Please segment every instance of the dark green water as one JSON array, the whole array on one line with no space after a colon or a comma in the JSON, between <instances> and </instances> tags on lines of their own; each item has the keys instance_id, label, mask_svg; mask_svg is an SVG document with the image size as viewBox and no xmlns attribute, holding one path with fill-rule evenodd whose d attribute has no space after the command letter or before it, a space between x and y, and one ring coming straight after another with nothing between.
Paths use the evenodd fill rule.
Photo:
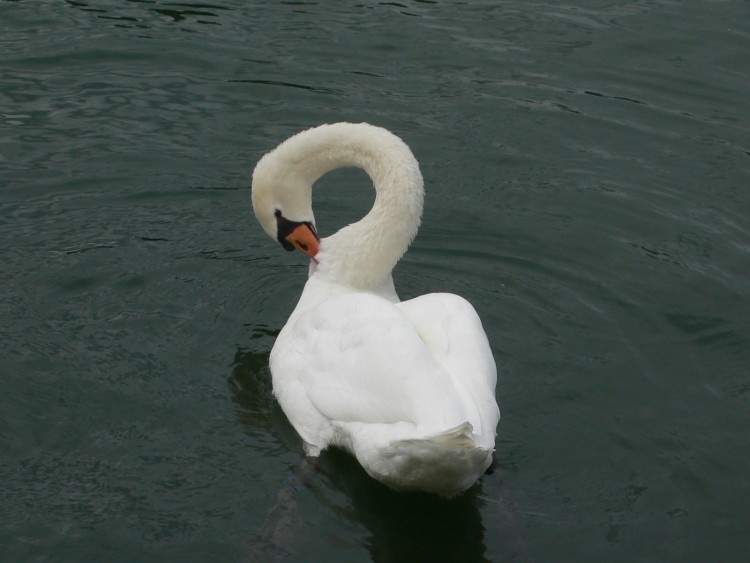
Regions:
<instances>
[{"instance_id":1,"label":"dark green water","mask_svg":"<svg viewBox=\"0 0 750 563\"><path fill-rule=\"evenodd\" d=\"M2 561L745 561L750 548L750 103L750 4L741 1L403 2L90 2L0 1L0 549ZM402 297L447 290L466 296L480 312L499 367L498 397L503 414L497 439L498 470L454 501L392 493L367 477L347 456L331 452L300 486L301 446L271 396L267 356L306 279L304 257L281 251L256 225L250 206L250 172L261 154L300 128L340 120L367 121L390 128L409 142L422 165L428 191L423 228L394 275ZM316 191L316 216L323 235L361 216L373 198L364 175L345 170L326 177Z\"/></svg>"}]
</instances>

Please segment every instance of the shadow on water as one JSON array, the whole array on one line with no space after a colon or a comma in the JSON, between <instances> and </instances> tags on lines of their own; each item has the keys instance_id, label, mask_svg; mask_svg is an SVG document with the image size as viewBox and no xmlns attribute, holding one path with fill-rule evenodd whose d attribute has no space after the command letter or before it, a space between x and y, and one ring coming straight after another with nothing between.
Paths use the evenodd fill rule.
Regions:
<instances>
[{"instance_id":1,"label":"shadow on water","mask_svg":"<svg viewBox=\"0 0 750 563\"><path fill-rule=\"evenodd\" d=\"M425 493L398 493L386 487L366 474L353 457L339 450L333 449L324 452L319 461L321 471L332 487L346 495L351 501L351 510L344 517L351 518L367 528L371 534L367 543L372 560L380 562L403 561L463 561L470 562L489 561L486 555L485 530L481 508L484 503L481 492L481 485L477 485L462 495L449 499ZM503 526L505 537L502 542L506 546L501 561L524 561L526 557L515 515L508 515L508 526Z\"/></svg>"},{"instance_id":2,"label":"shadow on water","mask_svg":"<svg viewBox=\"0 0 750 563\"><path fill-rule=\"evenodd\" d=\"M482 494L480 484L452 500L428 494L394 492L370 477L351 455L337 449L325 450L320 458L304 458L299 438L273 397L267 350L255 351L240 348L236 354L229 382L241 422L254 432L260 428L270 433L289 449L300 453L300 464L293 473L280 480L275 502L268 508L263 525L256 531L249 547L246 561L275 561L303 559L304 543L300 505L312 502L325 506L340 518L365 527L370 534L364 545L373 561L487 561L481 507L491 503L496 510L500 506L505 548L500 561L524 561L528 559L517 518L510 502L503 498L491 500ZM330 490L343 494L350 502L344 507L330 500ZM276 335L269 331L255 332L258 338Z\"/></svg>"},{"instance_id":3,"label":"shadow on water","mask_svg":"<svg viewBox=\"0 0 750 563\"><path fill-rule=\"evenodd\" d=\"M81 0L64 0L68 7L87 12L95 13L99 19L114 21L117 27L134 27L147 28L151 17L156 16L174 24L183 24L189 22L206 25L221 25L220 18L222 12L230 10L231 8L212 3L159 2L155 0L148 2L133 0L128 4L118 6L114 5L104 8L95 2L88 2Z\"/></svg>"},{"instance_id":4,"label":"shadow on water","mask_svg":"<svg viewBox=\"0 0 750 563\"><path fill-rule=\"evenodd\" d=\"M299 438L273 396L271 376L269 366L270 346L259 350L238 348L232 365L233 369L228 382L233 395L231 400L240 407L237 411L238 418L250 433L269 432L289 449L303 453ZM274 338L279 332L257 327L251 339L262 339L263 344Z\"/></svg>"}]
</instances>

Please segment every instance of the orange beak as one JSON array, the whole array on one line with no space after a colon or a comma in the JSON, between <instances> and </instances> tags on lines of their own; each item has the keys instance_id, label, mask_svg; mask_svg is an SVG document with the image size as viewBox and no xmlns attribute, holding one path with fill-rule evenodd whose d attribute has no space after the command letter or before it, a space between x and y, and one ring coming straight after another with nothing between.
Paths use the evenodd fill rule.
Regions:
<instances>
[{"instance_id":1,"label":"orange beak","mask_svg":"<svg viewBox=\"0 0 750 563\"><path fill-rule=\"evenodd\" d=\"M317 236L309 226L305 224L300 224L285 238L299 250L308 255L311 259L317 263L315 257L319 251L319 240Z\"/></svg>"}]
</instances>

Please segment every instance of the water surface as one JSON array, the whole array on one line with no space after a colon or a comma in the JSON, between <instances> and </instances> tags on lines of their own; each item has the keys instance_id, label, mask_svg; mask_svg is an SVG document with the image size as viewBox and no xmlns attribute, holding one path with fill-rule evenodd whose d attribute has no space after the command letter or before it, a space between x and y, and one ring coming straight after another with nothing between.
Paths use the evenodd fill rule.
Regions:
<instances>
[{"instance_id":1,"label":"water surface","mask_svg":"<svg viewBox=\"0 0 750 563\"><path fill-rule=\"evenodd\" d=\"M348 6L311 2L22 2L0 2L0 232L0 366L0 559L12 561L255 560L326 561L742 561L748 550L750 348L748 264L750 257L750 161L747 56L750 33L747 2L363 2ZM260 155L288 136L313 124L362 120L390 128L408 142L421 162L427 188L424 222L416 241L394 274L402 298L448 290L468 298L481 314L498 365L501 420L497 441L498 469L465 495L452 501L393 493L368 478L345 454L326 453L315 471L305 470L301 445L272 398L267 364L270 348L305 283L304 257L283 252L257 227L250 208L250 173ZM318 226L324 235L364 214L373 197L364 174L342 170L323 179L315 192Z\"/></svg>"}]
</instances>

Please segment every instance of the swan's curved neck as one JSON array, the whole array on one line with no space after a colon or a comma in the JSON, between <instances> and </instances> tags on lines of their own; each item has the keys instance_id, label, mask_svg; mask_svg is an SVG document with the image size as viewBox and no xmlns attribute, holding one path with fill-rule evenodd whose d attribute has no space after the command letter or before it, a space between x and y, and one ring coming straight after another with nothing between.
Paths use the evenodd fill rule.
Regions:
<instances>
[{"instance_id":1,"label":"swan's curved neck","mask_svg":"<svg viewBox=\"0 0 750 563\"><path fill-rule=\"evenodd\" d=\"M347 226L322 241L318 261L311 274L361 289L373 289L382 285L415 236L420 223L424 197L423 182L419 166L410 149L401 139L384 129L366 124L339 123L319 127L303 132L288 141L298 141L290 147L289 155L297 154L296 165L308 186L327 172L336 168L352 166L362 168L370 177L377 192L373 206L366 216L356 223Z\"/></svg>"}]
</instances>

